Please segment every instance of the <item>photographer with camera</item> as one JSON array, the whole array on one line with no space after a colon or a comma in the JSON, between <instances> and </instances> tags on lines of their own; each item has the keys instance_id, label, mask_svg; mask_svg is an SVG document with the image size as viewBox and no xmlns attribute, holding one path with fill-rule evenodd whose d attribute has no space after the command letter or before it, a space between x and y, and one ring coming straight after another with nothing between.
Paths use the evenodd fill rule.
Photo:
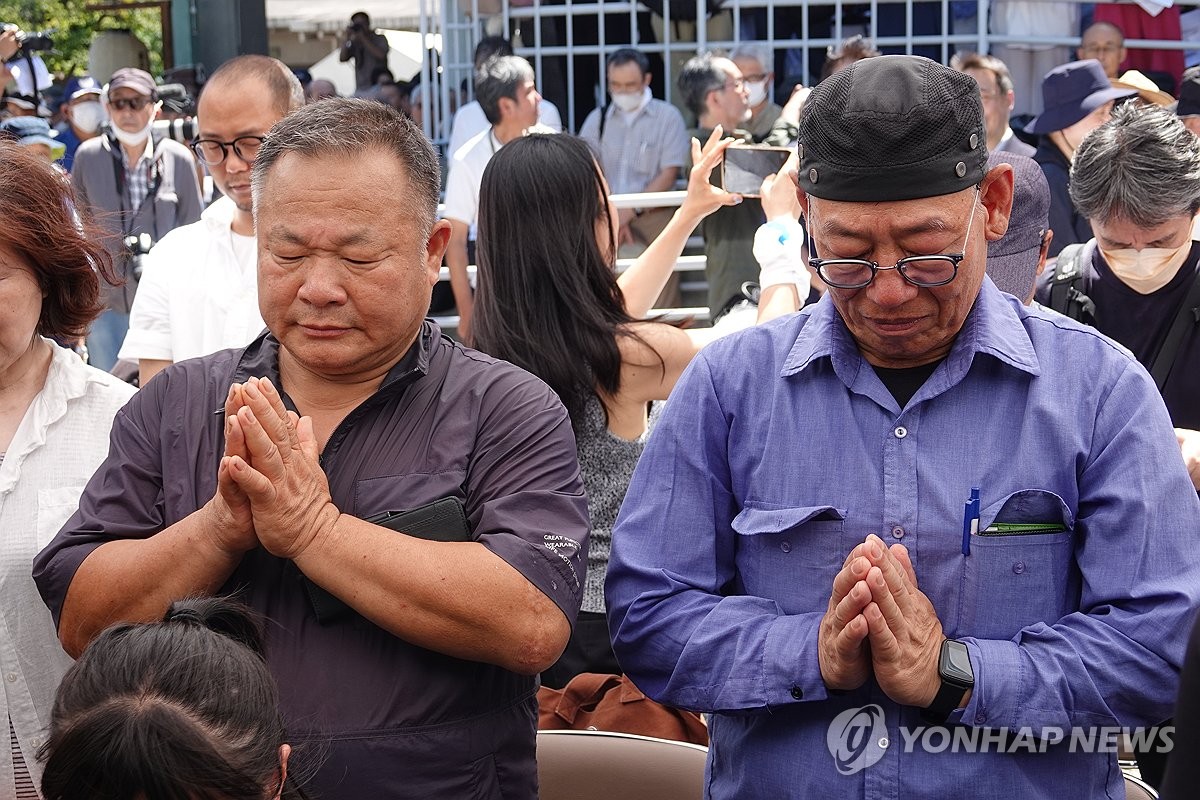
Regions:
<instances>
[{"instance_id":1,"label":"photographer with camera","mask_svg":"<svg viewBox=\"0 0 1200 800\"><path fill-rule=\"evenodd\" d=\"M339 58L342 63L353 59L355 63L356 95L372 88L377 70L386 69L389 47L386 37L373 29L370 24L370 19L367 13L360 11L352 15L350 24L346 29L346 37L342 45Z\"/></svg>"},{"instance_id":2,"label":"photographer with camera","mask_svg":"<svg viewBox=\"0 0 1200 800\"><path fill-rule=\"evenodd\" d=\"M106 312L94 323L87 341L91 364L102 369L112 370L129 324L129 313L139 281L141 256L172 229L199 220L202 206L194 159L185 146L167 138L152 136L153 122L160 105L157 87L152 77L141 69L123 68L114 72L101 97L112 123L104 135L82 143L77 150L71 174L79 208L91 213L99 225L111 234L107 241L118 275L124 279L124 285L106 290Z\"/></svg>"},{"instance_id":3,"label":"photographer with camera","mask_svg":"<svg viewBox=\"0 0 1200 800\"><path fill-rule=\"evenodd\" d=\"M27 33L14 24L0 24L0 87L5 87L11 82L15 84L15 90L4 94L4 111L6 116L29 116L48 115L39 98L40 93L51 86L52 79L47 68L36 52L52 49L53 43L47 32Z\"/></svg>"},{"instance_id":4,"label":"photographer with camera","mask_svg":"<svg viewBox=\"0 0 1200 800\"><path fill-rule=\"evenodd\" d=\"M258 304L256 243L251 192L251 168L270 128L305 102L299 80L283 62L267 56L248 53L225 62L210 76L199 98L199 134L192 143L194 153L204 162L221 197L204 211L199 222L177 228L162 239L147 258L130 316L129 329L118 355L122 361L137 362L141 386L172 363L251 343L264 327Z\"/></svg>"}]
</instances>

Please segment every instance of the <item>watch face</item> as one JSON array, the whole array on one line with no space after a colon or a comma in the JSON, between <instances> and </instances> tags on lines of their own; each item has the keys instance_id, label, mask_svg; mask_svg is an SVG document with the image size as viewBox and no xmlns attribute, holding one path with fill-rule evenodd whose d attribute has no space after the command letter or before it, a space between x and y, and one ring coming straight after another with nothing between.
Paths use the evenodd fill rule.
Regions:
<instances>
[{"instance_id":1,"label":"watch face","mask_svg":"<svg viewBox=\"0 0 1200 800\"><path fill-rule=\"evenodd\" d=\"M943 680L965 688L972 687L974 682L973 671L970 661L967 646L961 642L953 640L947 640L942 649L939 664L939 672Z\"/></svg>"}]
</instances>

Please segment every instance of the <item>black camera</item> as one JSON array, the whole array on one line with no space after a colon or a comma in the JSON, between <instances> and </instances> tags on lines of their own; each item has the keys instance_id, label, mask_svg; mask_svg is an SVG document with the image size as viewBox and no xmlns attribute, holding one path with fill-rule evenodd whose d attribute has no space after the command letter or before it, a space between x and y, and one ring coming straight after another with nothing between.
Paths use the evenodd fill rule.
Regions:
<instances>
[{"instance_id":1,"label":"black camera","mask_svg":"<svg viewBox=\"0 0 1200 800\"><path fill-rule=\"evenodd\" d=\"M134 280L140 280L143 267L143 256L150 252L154 244L153 237L148 233L126 235L122 241L130 258L131 272Z\"/></svg>"},{"instance_id":2,"label":"black camera","mask_svg":"<svg viewBox=\"0 0 1200 800\"><path fill-rule=\"evenodd\" d=\"M356 33L360 33L364 31L364 26L359 23L352 23L349 27L351 31Z\"/></svg>"},{"instance_id":3,"label":"black camera","mask_svg":"<svg viewBox=\"0 0 1200 800\"><path fill-rule=\"evenodd\" d=\"M34 52L52 50L53 46L52 31L28 32L21 30L19 26L4 23L0 28L16 30L16 40L19 46L17 55L28 55Z\"/></svg>"}]
</instances>

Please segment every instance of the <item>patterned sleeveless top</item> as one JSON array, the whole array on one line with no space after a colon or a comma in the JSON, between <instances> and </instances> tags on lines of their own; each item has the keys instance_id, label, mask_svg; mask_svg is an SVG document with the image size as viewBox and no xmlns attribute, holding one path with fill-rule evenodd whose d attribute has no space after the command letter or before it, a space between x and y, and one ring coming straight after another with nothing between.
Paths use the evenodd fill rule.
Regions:
<instances>
[{"instance_id":1,"label":"patterned sleeveless top","mask_svg":"<svg viewBox=\"0 0 1200 800\"><path fill-rule=\"evenodd\" d=\"M652 413L646 432L634 440L623 439L608 431L603 405L594 394L586 402L583 421L575 427L578 456L582 479L587 495L591 530L582 611L605 612L603 589L611 547L612 530L636 465L657 415ZM655 410L662 406L656 403Z\"/></svg>"}]
</instances>

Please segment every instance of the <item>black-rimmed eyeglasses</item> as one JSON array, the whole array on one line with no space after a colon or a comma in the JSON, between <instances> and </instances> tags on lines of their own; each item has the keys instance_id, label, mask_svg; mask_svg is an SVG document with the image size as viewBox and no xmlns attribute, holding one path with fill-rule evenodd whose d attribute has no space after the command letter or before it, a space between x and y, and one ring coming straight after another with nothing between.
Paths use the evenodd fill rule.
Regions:
<instances>
[{"instance_id":1,"label":"black-rimmed eyeglasses","mask_svg":"<svg viewBox=\"0 0 1200 800\"><path fill-rule=\"evenodd\" d=\"M859 289L869 285L879 271L896 269L906 281L914 285L927 288L948 284L955 279L959 265L965 258L965 252L947 254L910 256L901 259L893 266L880 266L877 262L860 259L836 258L810 258L809 264L826 284L835 288L846 289ZM969 240L980 189L976 188L963 245L963 252Z\"/></svg>"},{"instance_id":2,"label":"black-rimmed eyeglasses","mask_svg":"<svg viewBox=\"0 0 1200 800\"><path fill-rule=\"evenodd\" d=\"M242 136L228 142L211 139L196 139L191 146L193 150L206 165L213 166L221 164L226 157L230 147L243 162L252 163L255 159L266 137L262 136Z\"/></svg>"}]
</instances>

